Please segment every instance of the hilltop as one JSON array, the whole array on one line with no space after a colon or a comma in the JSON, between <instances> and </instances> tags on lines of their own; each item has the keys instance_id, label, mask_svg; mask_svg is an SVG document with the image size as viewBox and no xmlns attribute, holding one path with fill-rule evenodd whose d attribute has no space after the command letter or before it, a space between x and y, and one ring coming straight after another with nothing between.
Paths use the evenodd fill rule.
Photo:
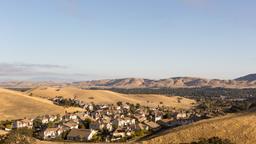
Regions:
<instances>
[{"instance_id":1,"label":"hilltop","mask_svg":"<svg viewBox=\"0 0 256 144\"><path fill-rule=\"evenodd\" d=\"M156 106L161 105L160 102L167 106L178 108L189 108L194 105L192 104L197 102L194 102L196 101L190 99L182 98L180 102L179 103L177 99L181 97L173 96L169 97L162 95L130 95L122 94L106 90L85 90L70 86L62 87L45 87L41 86L33 89L26 92L26 94L36 97L47 98L45 99L53 98L57 96L61 96L65 98L76 98L87 103L93 102L96 104L115 104L119 101L124 102L134 103L134 104L138 103L142 105L149 106Z\"/></svg>"},{"instance_id":2,"label":"hilltop","mask_svg":"<svg viewBox=\"0 0 256 144\"><path fill-rule=\"evenodd\" d=\"M63 114L65 111L65 109L56 105L52 104L52 102L45 99L40 98L36 97L31 97L25 94L18 92L0 88L0 103L1 107L0 112L0 120L5 120L20 119L26 117L35 117L39 115L52 114Z\"/></svg>"},{"instance_id":3,"label":"hilltop","mask_svg":"<svg viewBox=\"0 0 256 144\"><path fill-rule=\"evenodd\" d=\"M216 136L224 139L228 139L235 143L239 144L241 143L246 144L250 144L255 143L256 139L256 128L255 130L256 125L255 121L256 117L256 113L248 113L246 114L235 114L208 120L204 120L187 126L185 126L167 131L160 134L147 141L142 142L145 144L156 144L154 143L170 144L189 143L193 141L195 141L201 138L208 138Z\"/></svg>"},{"instance_id":4,"label":"hilltop","mask_svg":"<svg viewBox=\"0 0 256 144\"><path fill-rule=\"evenodd\" d=\"M236 79L234 80L243 81L247 81L251 82L256 81L256 74L250 74Z\"/></svg>"}]
</instances>

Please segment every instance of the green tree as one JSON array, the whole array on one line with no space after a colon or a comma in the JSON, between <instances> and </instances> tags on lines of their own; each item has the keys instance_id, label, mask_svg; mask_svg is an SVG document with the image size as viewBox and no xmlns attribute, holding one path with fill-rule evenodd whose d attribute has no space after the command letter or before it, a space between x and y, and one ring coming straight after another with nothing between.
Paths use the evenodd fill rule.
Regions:
<instances>
[{"instance_id":1,"label":"green tree","mask_svg":"<svg viewBox=\"0 0 256 144\"><path fill-rule=\"evenodd\" d=\"M88 118L84 120L83 123L84 127L87 129L89 129L91 123L91 119L88 119Z\"/></svg>"},{"instance_id":2,"label":"green tree","mask_svg":"<svg viewBox=\"0 0 256 144\"><path fill-rule=\"evenodd\" d=\"M133 113L135 113L137 109L133 103L132 105L131 103L130 108L131 113L135 114Z\"/></svg>"},{"instance_id":3,"label":"green tree","mask_svg":"<svg viewBox=\"0 0 256 144\"><path fill-rule=\"evenodd\" d=\"M141 106L138 102L135 107L137 108L135 109L139 109Z\"/></svg>"},{"instance_id":4,"label":"green tree","mask_svg":"<svg viewBox=\"0 0 256 144\"><path fill-rule=\"evenodd\" d=\"M5 128L12 129L13 122L8 120L6 121L0 121L0 128L3 129Z\"/></svg>"},{"instance_id":5,"label":"green tree","mask_svg":"<svg viewBox=\"0 0 256 144\"><path fill-rule=\"evenodd\" d=\"M120 101L118 101L117 104L118 106L122 106L122 102Z\"/></svg>"},{"instance_id":6,"label":"green tree","mask_svg":"<svg viewBox=\"0 0 256 144\"><path fill-rule=\"evenodd\" d=\"M47 125L47 127L51 128L55 126L55 123L53 122L49 122Z\"/></svg>"},{"instance_id":7,"label":"green tree","mask_svg":"<svg viewBox=\"0 0 256 144\"><path fill-rule=\"evenodd\" d=\"M41 120L37 119L36 118L33 122L33 136L39 138L40 136L39 137L40 130L42 130L47 127L45 124L43 124Z\"/></svg>"}]
</instances>

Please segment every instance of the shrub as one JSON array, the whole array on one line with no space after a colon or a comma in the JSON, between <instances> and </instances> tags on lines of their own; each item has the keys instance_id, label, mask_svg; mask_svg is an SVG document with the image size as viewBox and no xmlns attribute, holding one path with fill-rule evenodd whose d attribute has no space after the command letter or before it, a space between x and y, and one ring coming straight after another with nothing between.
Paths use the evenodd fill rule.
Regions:
<instances>
[{"instance_id":1,"label":"shrub","mask_svg":"<svg viewBox=\"0 0 256 144\"><path fill-rule=\"evenodd\" d=\"M135 107L136 107L138 110L141 106L138 102Z\"/></svg>"},{"instance_id":2,"label":"shrub","mask_svg":"<svg viewBox=\"0 0 256 144\"><path fill-rule=\"evenodd\" d=\"M118 106L122 106L122 102L120 101L118 101L117 104Z\"/></svg>"},{"instance_id":3,"label":"shrub","mask_svg":"<svg viewBox=\"0 0 256 144\"><path fill-rule=\"evenodd\" d=\"M177 100L178 103L181 103L181 100L184 98L178 97Z\"/></svg>"}]
</instances>

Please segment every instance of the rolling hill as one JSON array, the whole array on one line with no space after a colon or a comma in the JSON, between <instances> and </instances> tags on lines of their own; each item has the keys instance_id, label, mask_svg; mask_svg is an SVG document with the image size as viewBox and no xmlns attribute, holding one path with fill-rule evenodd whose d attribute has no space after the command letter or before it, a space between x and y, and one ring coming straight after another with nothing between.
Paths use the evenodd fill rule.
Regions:
<instances>
[{"instance_id":1,"label":"rolling hill","mask_svg":"<svg viewBox=\"0 0 256 144\"><path fill-rule=\"evenodd\" d=\"M65 109L56 105L52 104L52 102L45 99L35 97L31 97L22 93L5 89L0 88L0 106L1 104L0 113L0 120L7 120L20 119L25 117L29 117L29 118L41 115L48 114L63 114L65 111Z\"/></svg>"},{"instance_id":2,"label":"rolling hill","mask_svg":"<svg viewBox=\"0 0 256 144\"><path fill-rule=\"evenodd\" d=\"M256 88L256 81L254 80L254 76L250 76L246 77L234 80L228 80L210 79L206 79L190 77L177 77L165 79L156 80L131 78L121 79L104 80L90 81L74 82L72 85L83 88L97 87L100 88L188 88L207 87L214 88L218 87L227 88Z\"/></svg>"},{"instance_id":3,"label":"rolling hill","mask_svg":"<svg viewBox=\"0 0 256 144\"><path fill-rule=\"evenodd\" d=\"M85 90L74 87L69 86L67 87L41 87L43 86L32 89L26 92L26 94L36 97L47 98L45 99L52 98L53 98L57 96L61 96L65 98L76 98L88 103L93 102L97 104L114 104L118 102L119 101L133 103L135 104L138 103L142 105L149 106L159 106L162 101L164 105L177 108L190 108L195 101L190 99L182 98L181 102L179 103L176 96L169 97L161 95L129 95L117 93L111 91L105 90Z\"/></svg>"},{"instance_id":4,"label":"rolling hill","mask_svg":"<svg viewBox=\"0 0 256 144\"><path fill-rule=\"evenodd\" d=\"M205 87L214 88L218 87L227 88L256 88L256 74L251 74L232 80L208 79L193 77L175 77L157 80L148 79L140 78L134 78L112 79L99 80L87 81L83 81L70 83L66 82L48 81L4 81L0 82L0 87L9 88L34 88L40 86L66 86L70 85L82 88L89 88L93 87L102 88L192 88Z\"/></svg>"},{"instance_id":5,"label":"rolling hill","mask_svg":"<svg viewBox=\"0 0 256 144\"><path fill-rule=\"evenodd\" d=\"M227 116L206 120L189 125L167 131L155 136L148 140L143 142L145 144L156 144L154 143L169 144L190 143L190 142L195 141L201 138L208 138L216 136L224 139L228 139L235 143L240 144L251 144L256 142L256 125L255 121L256 117L256 113L254 112L255 113L239 114L229 115Z\"/></svg>"}]
</instances>

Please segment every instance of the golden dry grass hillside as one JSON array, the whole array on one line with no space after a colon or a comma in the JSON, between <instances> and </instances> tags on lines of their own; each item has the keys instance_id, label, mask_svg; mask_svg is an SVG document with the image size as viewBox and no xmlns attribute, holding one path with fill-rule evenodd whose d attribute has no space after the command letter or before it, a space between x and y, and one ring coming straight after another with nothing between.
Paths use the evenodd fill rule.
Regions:
<instances>
[{"instance_id":1,"label":"golden dry grass hillside","mask_svg":"<svg viewBox=\"0 0 256 144\"><path fill-rule=\"evenodd\" d=\"M26 117L32 118L33 117L46 114L63 114L66 110L62 107L57 106L53 104L52 103L52 102L45 99L40 98L36 97L31 97L22 93L5 89L0 88L0 107L1 105L0 112L0 120L9 120L18 119Z\"/></svg>"},{"instance_id":2,"label":"golden dry grass hillside","mask_svg":"<svg viewBox=\"0 0 256 144\"><path fill-rule=\"evenodd\" d=\"M153 138L150 140L143 142L145 144L171 144L188 143L199 139L200 138L208 138L216 136L217 136L221 138L232 140L230 141L237 144L255 144L256 140L256 113L254 112L255 113L242 114L230 115L222 117L209 120L205 120L194 124L182 127L176 129L170 130L161 134L157 137Z\"/></svg>"},{"instance_id":3,"label":"golden dry grass hillside","mask_svg":"<svg viewBox=\"0 0 256 144\"><path fill-rule=\"evenodd\" d=\"M195 102L196 101L184 98L179 102L178 103L177 96L175 96L169 97L161 95L130 95L122 94L106 90L85 90L74 87L61 87L63 88L55 87L38 87L26 92L26 94L36 97L47 98L53 98L57 96L61 96L65 98L72 98L76 97L76 98L88 103L93 102L97 104L114 104L118 102L119 101L133 103L135 104L138 103L142 105L149 106L155 106L160 105L160 102L167 106L178 108L191 108Z\"/></svg>"}]
</instances>

